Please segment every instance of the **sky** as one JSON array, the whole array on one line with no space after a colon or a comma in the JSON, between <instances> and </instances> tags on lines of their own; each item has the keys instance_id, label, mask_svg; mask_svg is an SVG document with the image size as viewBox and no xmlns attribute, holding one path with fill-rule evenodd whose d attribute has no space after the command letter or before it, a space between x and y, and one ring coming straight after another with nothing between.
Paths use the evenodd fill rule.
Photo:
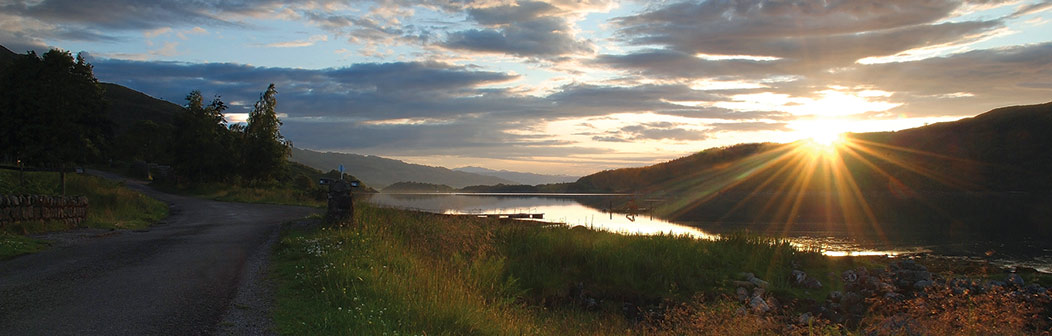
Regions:
<instances>
[{"instance_id":1,"label":"sky","mask_svg":"<svg viewBox=\"0 0 1052 336\"><path fill-rule=\"evenodd\" d=\"M547 2L446 0L424 1L404 0L348 1L0 0L0 44L17 53L54 48L84 53L100 81L116 83L183 106L187 93L199 89L206 97L219 96L231 106L227 119L240 121L270 83L276 84L281 131L298 148L374 155L451 168L470 166L554 174L584 175L602 170L659 163L709 148L749 142L786 142L844 132L891 131L973 116L997 107L1052 102L1052 1L945 0L837 1L646 1L564 0Z\"/></svg>"}]
</instances>

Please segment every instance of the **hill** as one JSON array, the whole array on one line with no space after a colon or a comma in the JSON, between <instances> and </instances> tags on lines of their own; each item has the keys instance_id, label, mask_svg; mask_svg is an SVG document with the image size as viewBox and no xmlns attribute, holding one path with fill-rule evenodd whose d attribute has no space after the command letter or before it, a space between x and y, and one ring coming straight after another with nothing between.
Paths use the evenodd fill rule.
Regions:
<instances>
[{"instance_id":1,"label":"hill","mask_svg":"<svg viewBox=\"0 0 1052 336\"><path fill-rule=\"evenodd\" d=\"M776 223L805 226L820 230L834 224L847 225L857 230L879 233L890 227L905 227L928 230L936 234L986 233L1052 236L1052 229L1045 225L1052 216L1052 134L1052 103L1001 108L967 119L894 132L850 134L836 147L824 149L805 141L789 144L747 144L711 149L686 157L647 167L610 170L583 177L569 187L576 191L621 192L645 194L647 198L665 200L657 210L662 216L682 221L699 221L725 223Z\"/></svg>"},{"instance_id":2,"label":"hill","mask_svg":"<svg viewBox=\"0 0 1052 336\"><path fill-rule=\"evenodd\" d=\"M533 185L563 183L572 182L576 181L579 177L564 175L552 175L518 172L503 170L494 170L480 167L469 166L453 169L453 170L501 178L518 184Z\"/></svg>"},{"instance_id":3,"label":"hill","mask_svg":"<svg viewBox=\"0 0 1052 336\"><path fill-rule=\"evenodd\" d=\"M175 115L182 111L182 107L174 103L152 97L141 92L114 83L99 83L105 91L104 96L108 104L107 113L115 124L118 135L132 127L139 122L148 120L158 124L171 124Z\"/></svg>"},{"instance_id":4,"label":"hill","mask_svg":"<svg viewBox=\"0 0 1052 336\"><path fill-rule=\"evenodd\" d=\"M13 61L17 54L8 49L0 44L0 69L5 67Z\"/></svg>"},{"instance_id":5,"label":"hill","mask_svg":"<svg viewBox=\"0 0 1052 336\"><path fill-rule=\"evenodd\" d=\"M516 184L513 182L495 177L451 170L446 168L412 164L401 161L374 156L369 156L354 154L322 152L293 148L292 155L292 161L296 161L323 171L327 171L343 165L346 171L354 175L373 186L381 188L399 182L414 182L445 185L457 188L474 185Z\"/></svg>"},{"instance_id":6,"label":"hill","mask_svg":"<svg viewBox=\"0 0 1052 336\"><path fill-rule=\"evenodd\" d=\"M174 103L151 97L143 93L117 84L100 82L99 84L104 90L104 98L107 104L106 112L116 127L116 133L120 134L132 127L138 122L148 120L160 124L170 124L174 115L180 111L182 107ZM19 55L0 45L0 69L6 67Z\"/></svg>"}]
</instances>

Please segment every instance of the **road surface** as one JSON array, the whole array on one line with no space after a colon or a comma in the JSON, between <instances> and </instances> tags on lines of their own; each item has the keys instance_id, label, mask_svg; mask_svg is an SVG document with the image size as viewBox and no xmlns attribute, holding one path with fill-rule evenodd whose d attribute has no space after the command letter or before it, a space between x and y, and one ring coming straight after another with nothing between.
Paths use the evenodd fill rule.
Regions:
<instances>
[{"instance_id":1,"label":"road surface","mask_svg":"<svg viewBox=\"0 0 1052 336\"><path fill-rule=\"evenodd\" d=\"M196 335L226 332L220 322L229 311L237 308L234 299L247 286L245 279L266 255L282 222L303 217L317 210L301 207L247 204L212 201L161 193L130 180L127 185L171 205L171 216L148 230L131 231L79 230L54 235L58 246L43 252L0 262L0 335Z\"/></svg>"}]
</instances>

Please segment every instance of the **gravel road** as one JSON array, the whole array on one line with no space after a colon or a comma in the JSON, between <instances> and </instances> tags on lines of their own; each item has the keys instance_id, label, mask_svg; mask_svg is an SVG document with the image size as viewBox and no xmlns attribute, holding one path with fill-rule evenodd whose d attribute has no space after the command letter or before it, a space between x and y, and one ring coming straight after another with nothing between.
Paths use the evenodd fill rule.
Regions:
<instances>
[{"instance_id":1,"label":"gravel road","mask_svg":"<svg viewBox=\"0 0 1052 336\"><path fill-rule=\"evenodd\" d=\"M46 251L0 262L0 335L161 335L252 334L259 332L267 303L256 297L267 290L260 287L267 256L282 222L303 217L317 210L311 208L219 202L161 193L134 181L127 181L126 185L170 204L171 216L148 230L78 230L48 235L57 246ZM109 178L120 178L109 174L94 172Z\"/></svg>"}]
</instances>

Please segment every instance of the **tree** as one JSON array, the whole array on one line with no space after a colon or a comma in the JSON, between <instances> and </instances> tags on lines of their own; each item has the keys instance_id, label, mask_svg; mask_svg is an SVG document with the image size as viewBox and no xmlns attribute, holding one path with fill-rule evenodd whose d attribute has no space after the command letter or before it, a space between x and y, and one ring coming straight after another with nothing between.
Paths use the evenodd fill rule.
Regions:
<instances>
[{"instance_id":1,"label":"tree","mask_svg":"<svg viewBox=\"0 0 1052 336\"><path fill-rule=\"evenodd\" d=\"M218 96L206 107L200 92L195 90L186 97L187 103L183 112L177 115L174 121L175 130L173 138L171 151L174 169L177 176L194 182L227 181L236 176L238 157L235 149L238 137L228 128L222 114L227 107Z\"/></svg>"},{"instance_id":2,"label":"tree","mask_svg":"<svg viewBox=\"0 0 1052 336\"><path fill-rule=\"evenodd\" d=\"M277 92L274 84L270 84L249 115L248 122L244 129L245 148L243 153L245 161L241 171L242 175L251 182L260 182L270 180L278 177L285 171L288 158L291 154L291 143L281 135L279 129L282 123L278 118L276 111L276 96Z\"/></svg>"},{"instance_id":3,"label":"tree","mask_svg":"<svg viewBox=\"0 0 1052 336\"><path fill-rule=\"evenodd\" d=\"M75 58L67 51L52 49L39 58L33 51L18 57L0 74L0 156L19 161L31 166L68 169L69 165L101 160L106 154L107 148L113 133L111 122L105 114L106 105L103 96L103 91L93 73L93 68L79 55Z\"/></svg>"}]
</instances>

